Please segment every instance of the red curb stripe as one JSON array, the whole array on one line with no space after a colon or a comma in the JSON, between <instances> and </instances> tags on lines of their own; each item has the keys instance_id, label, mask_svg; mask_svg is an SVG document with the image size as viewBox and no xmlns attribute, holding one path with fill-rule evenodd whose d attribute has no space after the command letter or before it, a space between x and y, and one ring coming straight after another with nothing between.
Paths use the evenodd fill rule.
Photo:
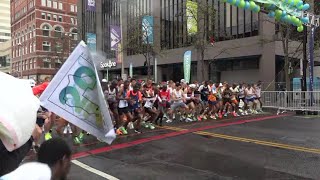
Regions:
<instances>
[{"instance_id":1,"label":"red curb stripe","mask_svg":"<svg viewBox=\"0 0 320 180\"><path fill-rule=\"evenodd\" d=\"M247 120L243 120L235 122L226 123L215 125L202 127L188 130L185 130L158 135L133 141L120 144L113 145L83 152L77 153L73 155L73 159L76 159L86 157L91 155L103 153L118 149L122 149L149 142L167 138L186 134L205 130L212 129L234 125L236 125L253 122L261 121L276 118L290 116L287 114L283 115L277 115L258 118Z\"/></svg>"}]
</instances>

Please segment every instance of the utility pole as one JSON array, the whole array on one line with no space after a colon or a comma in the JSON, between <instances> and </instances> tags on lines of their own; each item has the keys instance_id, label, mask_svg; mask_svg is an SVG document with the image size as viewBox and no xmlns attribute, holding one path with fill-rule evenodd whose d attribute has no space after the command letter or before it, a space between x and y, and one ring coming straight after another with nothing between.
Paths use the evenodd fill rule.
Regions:
<instances>
[{"instance_id":1,"label":"utility pole","mask_svg":"<svg viewBox=\"0 0 320 180\"><path fill-rule=\"evenodd\" d=\"M303 72L302 81L301 86L302 84L301 90L303 91L307 91L307 68L308 64L307 55L307 41L308 35L307 30L307 26L304 25L304 29L303 46L303 61L302 66L303 66L302 68Z\"/></svg>"}]
</instances>

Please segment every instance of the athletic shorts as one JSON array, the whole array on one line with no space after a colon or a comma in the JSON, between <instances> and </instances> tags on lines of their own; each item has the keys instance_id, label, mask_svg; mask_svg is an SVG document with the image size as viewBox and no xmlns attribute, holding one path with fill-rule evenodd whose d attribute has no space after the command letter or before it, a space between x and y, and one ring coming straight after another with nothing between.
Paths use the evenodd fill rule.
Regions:
<instances>
[{"instance_id":1,"label":"athletic shorts","mask_svg":"<svg viewBox=\"0 0 320 180\"><path fill-rule=\"evenodd\" d=\"M208 101L209 104L214 106L215 105L219 102L217 101Z\"/></svg>"},{"instance_id":2,"label":"athletic shorts","mask_svg":"<svg viewBox=\"0 0 320 180\"><path fill-rule=\"evenodd\" d=\"M232 103L231 99L227 98L223 98L223 102L224 104L229 103L231 104Z\"/></svg>"},{"instance_id":3,"label":"athletic shorts","mask_svg":"<svg viewBox=\"0 0 320 180\"><path fill-rule=\"evenodd\" d=\"M180 107L186 107L186 104L183 102L177 102L179 103L174 102L171 106L171 109L174 110Z\"/></svg>"},{"instance_id":4,"label":"athletic shorts","mask_svg":"<svg viewBox=\"0 0 320 180\"><path fill-rule=\"evenodd\" d=\"M170 104L167 100L165 103L159 103L159 109L161 107L170 108Z\"/></svg>"},{"instance_id":5,"label":"athletic shorts","mask_svg":"<svg viewBox=\"0 0 320 180\"><path fill-rule=\"evenodd\" d=\"M39 127L43 127L44 123L45 123L45 119L41 117L37 117L36 123Z\"/></svg>"},{"instance_id":6,"label":"athletic shorts","mask_svg":"<svg viewBox=\"0 0 320 180\"><path fill-rule=\"evenodd\" d=\"M124 115L130 112L130 109L127 107L123 107L125 108L118 108L118 111L119 115Z\"/></svg>"},{"instance_id":7,"label":"athletic shorts","mask_svg":"<svg viewBox=\"0 0 320 180\"><path fill-rule=\"evenodd\" d=\"M253 102L254 102L255 98L256 97L251 97L253 98L246 98L245 101L246 103Z\"/></svg>"}]
</instances>

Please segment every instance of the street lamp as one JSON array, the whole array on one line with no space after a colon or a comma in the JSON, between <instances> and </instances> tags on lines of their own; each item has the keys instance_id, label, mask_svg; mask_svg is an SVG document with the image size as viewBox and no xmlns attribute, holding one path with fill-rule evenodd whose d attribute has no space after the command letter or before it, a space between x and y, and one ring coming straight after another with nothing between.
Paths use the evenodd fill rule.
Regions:
<instances>
[{"instance_id":1,"label":"street lamp","mask_svg":"<svg viewBox=\"0 0 320 180\"><path fill-rule=\"evenodd\" d=\"M20 73L21 78L23 78L23 71L22 70L23 66L22 62L23 62L22 46L22 44L20 43L18 43L19 51L21 53L20 64L21 71L20 69L21 72Z\"/></svg>"}]
</instances>

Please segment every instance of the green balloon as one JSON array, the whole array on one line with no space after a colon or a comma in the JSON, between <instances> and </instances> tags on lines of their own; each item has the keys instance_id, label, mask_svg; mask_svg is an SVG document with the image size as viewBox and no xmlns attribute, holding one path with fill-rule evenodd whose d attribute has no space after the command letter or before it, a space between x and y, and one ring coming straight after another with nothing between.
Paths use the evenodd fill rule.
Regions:
<instances>
[{"instance_id":1,"label":"green balloon","mask_svg":"<svg viewBox=\"0 0 320 180\"><path fill-rule=\"evenodd\" d=\"M275 17L280 19L282 14L282 11L280 10L276 10L275 13Z\"/></svg>"},{"instance_id":2,"label":"green balloon","mask_svg":"<svg viewBox=\"0 0 320 180\"><path fill-rule=\"evenodd\" d=\"M290 3L294 0L288 0L287 4L292 4Z\"/></svg>"},{"instance_id":3,"label":"green balloon","mask_svg":"<svg viewBox=\"0 0 320 180\"><path fill-rule=\"evenodd\" d=\"M303 9L303 5L301 5L297 8L300 10L302 10Z\"/></svg>"},{"instance_id":4,"label":"green balloon","mask_svg":"<svg viewBox=\"0 0 320 180\"><path fill-rule=\"evenodd\" d=\"M236 1L237 0L231 0L233 1L229 4L234 5L235 5Z\"/></svg>"},{"instance_id":5,"label":"green balloon","mask_svg":"<svg viewBox=\"0 0 320 180\"><path fill-rule=\"evenodd\" d=\"M296 6L300 0L294 0L294 5Z\"/></svg>"},{"instance_id":6,"label":"green balloon","mask_svg":"<svg viewBox=\"0 0 320 180\"><path fill-rule=\"evenodd\" d=\"M254 1L250 1L250 9L253 10L254 9L256 5Z\"/></svg>"},{"instance_id":7,"label":"green balloon","mask_svg":"<svg viewBox=\"0 0 320 180\"><path fill-rule=\"evenodd\" d=\"M302 32L304 29L305 28L301 25L302 26L298 26L297 29L298 32Z\"/></svg>"},{"instance_id":8,"label":"green balloon","mask_svg":"<svg viewBox=\"0 0 320 180\"><path fill-rule=\"evenodd\" d=\"M244 8L245 6L245 1L244 0L240 0L239 7L240 8Z\"/></svg>"}]
</instances>

